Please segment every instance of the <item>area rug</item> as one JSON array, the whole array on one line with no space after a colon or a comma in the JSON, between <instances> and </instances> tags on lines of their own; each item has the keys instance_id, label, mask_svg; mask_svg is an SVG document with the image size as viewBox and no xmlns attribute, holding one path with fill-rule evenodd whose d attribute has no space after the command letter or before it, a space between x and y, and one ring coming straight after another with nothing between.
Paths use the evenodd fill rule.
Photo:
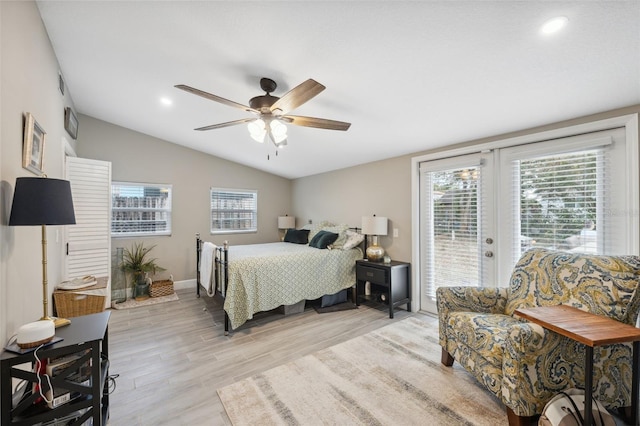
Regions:
<instances>
[{"instance_id":1,"label":"area rug","mask_svg":"<svg viewBox=\"0 0 640 426\"><path fill-rule=\"evenodd\" d=\"M451 367L445 367L440 362L441 351L438 342L437 322L427 323L416 317L410 317L377 330L222 388L217 392L233 425L484 425L491 426L508 424L505 408L495 397L476 382L474 378L456 363Z\"/></svg>"},{"instance_id":2,"label":"area rug","mask_svg":"<svg viewBox=\"0 0 640 426\"><path fill-rule=\"evenodd\" d=\"M115 309L127 309L134 308L142 306L147 306L152 305L179 300L178 295L174 292L173 294L165 296L155 297L150 297L144 300L140 300L130 299L120 303L113 303L111 307Z\"/></svg>"}]
</instances>

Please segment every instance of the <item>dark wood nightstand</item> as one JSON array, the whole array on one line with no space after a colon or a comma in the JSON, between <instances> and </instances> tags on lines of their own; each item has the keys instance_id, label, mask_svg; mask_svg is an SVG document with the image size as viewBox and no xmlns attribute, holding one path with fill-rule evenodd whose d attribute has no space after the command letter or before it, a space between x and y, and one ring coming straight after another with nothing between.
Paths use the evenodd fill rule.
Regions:
<instances>
[{"instance_id":1,"label":"dark wood nightstand","mask_svg":"<svg viewBox=\"0 0 640 426\"><path fill-rule=\"evenodd\" d=\"M393 319L395 307L406 304L408 311L411 311L410 263L395 261L389 263L375 262L364 260L356 260L356 305L359 305L359 298L364 295L364 288L367 281L374 286L383 287L389 306L389 317Z\"/></svg>"}]
</instances>

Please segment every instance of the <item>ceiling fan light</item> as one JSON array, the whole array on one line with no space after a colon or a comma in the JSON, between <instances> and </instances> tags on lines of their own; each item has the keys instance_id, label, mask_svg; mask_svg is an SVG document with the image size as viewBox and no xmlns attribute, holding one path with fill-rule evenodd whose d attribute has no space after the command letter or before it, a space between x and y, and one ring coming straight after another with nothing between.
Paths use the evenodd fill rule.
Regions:
<instances>
[{"instance_id":1,"label":"ceiling fan light","mask_svg":"<svg viewBox=\"0 0 640 426\"><path fill-rule=\"evenodd\" d=\"M278 120L271 120L270 125L271 131L274 136L274 138L279 139L281 139L283 135L286 139L287 130L287 126L282 123Z\"/></svg>"},{"instance_id":2,"label":"ceiling fan light","mask_svg":"<svg viewBox=\"0 0 640 426\"><path fill-rule=\"evenodd\" d=\"M265 124L263 120L257 118L257 120L250 122L247 126L250 133L251 138L260 143L263 143L265 138L266 132Z\"/></svg>"},{"instance_id":3,"label":"ceiling fan light","mask_svg":"<svg viewBox=\"0 0 640 426\"><path fill-rule=\"evenodd\" d=\"M277 135L272 133L275 144L278 146L283 143L286 144L287 138L286 131L285 133Z\"/></svg>"}]
</instances>

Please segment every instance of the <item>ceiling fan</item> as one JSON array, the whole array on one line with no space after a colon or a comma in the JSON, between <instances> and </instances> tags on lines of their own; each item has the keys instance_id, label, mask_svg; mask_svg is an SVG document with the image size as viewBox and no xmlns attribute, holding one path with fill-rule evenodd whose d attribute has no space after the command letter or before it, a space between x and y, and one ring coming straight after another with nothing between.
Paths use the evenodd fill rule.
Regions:
<instances>
[{"instance_id":1,"label":"ceiling fan","mask_svg":"<svg viewBox=\"0 0 640 426\"><path fill-rule=\"evenodd\" d=\"M350 123L320 118L290 115L288 113L311 99L324 90L325 86L312 79L307 80L294 88L281 97L272 96L271 93L275 91L277 84L271 78L261 78L260 85L266 94L251 98L248 106L235 102L189 86L180 84L174 87L202 97L255 114L257 116L197 128L194 130L201 131L216 129L240 124L247 123L252 138L259 142L264 142L266 134L278 149L287 144L286 123L300 126L345 131L350 127Z\"/></svg>"}]
</instances>

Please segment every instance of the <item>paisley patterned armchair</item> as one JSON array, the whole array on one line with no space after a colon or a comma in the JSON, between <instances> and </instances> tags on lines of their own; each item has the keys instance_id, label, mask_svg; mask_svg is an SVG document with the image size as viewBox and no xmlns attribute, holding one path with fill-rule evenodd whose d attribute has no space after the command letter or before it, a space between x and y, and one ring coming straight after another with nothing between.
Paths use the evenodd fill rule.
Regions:
<instances>
[{"instance_id":1,"label":"paisley patterned armchair","mask_svg":"<svg viewBox=\"0 0 640 426\"><path fill-rule=\"evenodd\" d=\"M584 346L513 315L517 308L565 304L635 326L640 306L640 295L637 289L640 282L640 258L635 256L603 256L559 252L542 249L533 249L524 253L515 266L508 288L468 287L440 287L437 291L437 300L443 365L451 366L456 360L506 405L510 425L524 425L530 422L530 417L540 414L546 402L562 390L573 387L584 388ZM632 344L616 344L594 348L594 396L609 408L627 407L631 406Z\"/></svg>"}]
</instances>

